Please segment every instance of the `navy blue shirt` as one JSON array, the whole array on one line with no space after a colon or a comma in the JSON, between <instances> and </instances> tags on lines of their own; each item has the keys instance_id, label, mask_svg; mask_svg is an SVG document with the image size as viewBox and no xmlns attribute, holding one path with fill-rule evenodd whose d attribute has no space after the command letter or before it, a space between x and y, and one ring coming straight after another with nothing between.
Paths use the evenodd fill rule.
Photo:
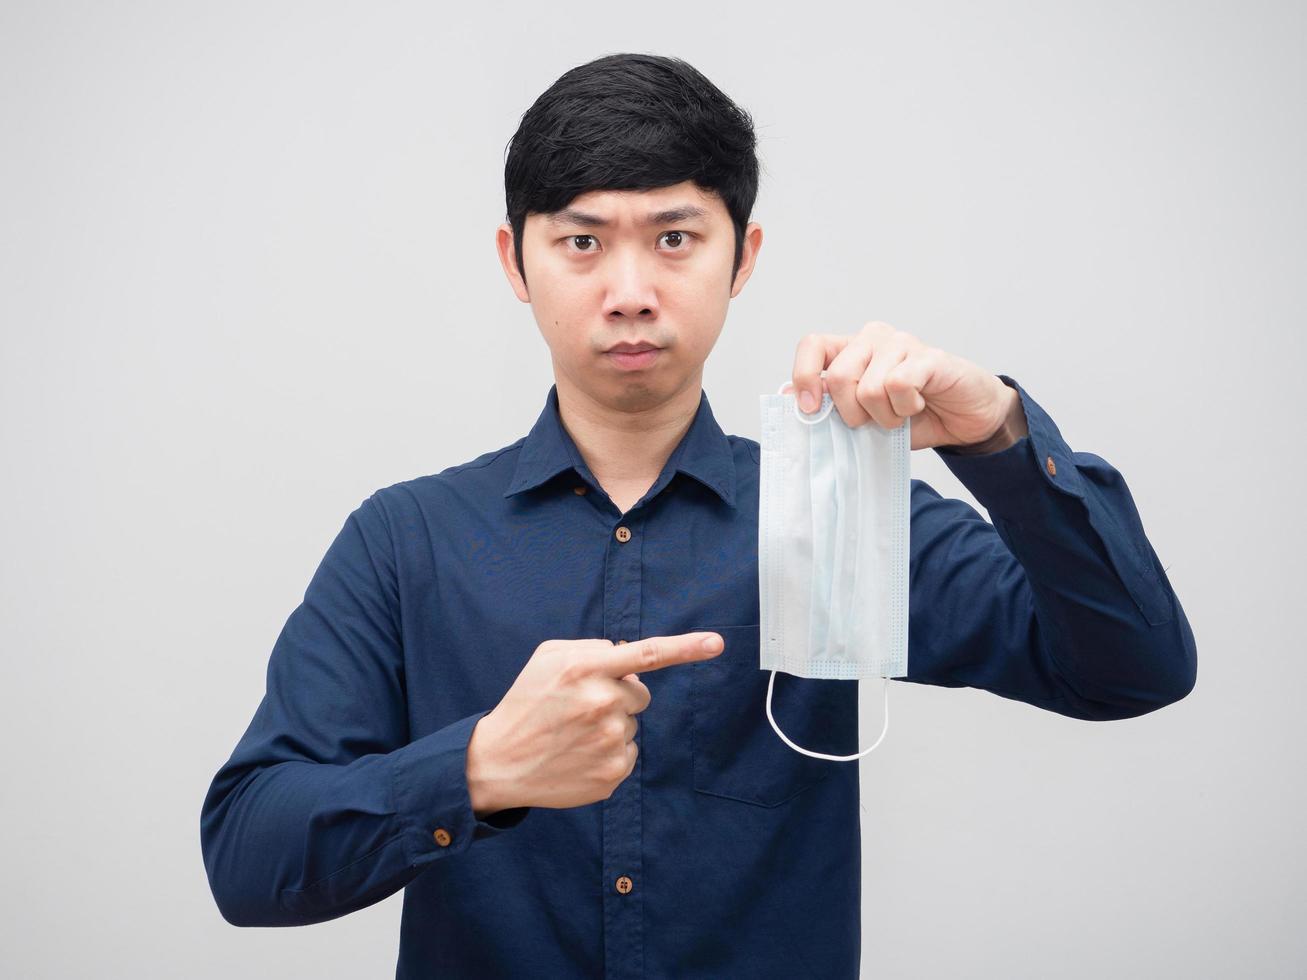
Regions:
<instances>
[{"instance_id":1,"label":"navy blue shirt","mask_svg":"<svg viewBox=\"0 0 1307 980\"><path fill-rule=\"evenodd\" d=\"M859 766L803 756L780 741L764 715L768 673L759 669L758 523L759 443L720 430L704 393L690 427L645 495L624 514L603 491L561 423L555 386L528 436L463 464L378 490L349 515L271 649L264 700L204 799L200 825L203 859L218 909L235 926L292 926L328 921L405 889L397 978L858 977L860 950ZM998 375L1019 393L1030 433L1005 450L981 455L935 450L993 519L914 478L911 488L909 682L982 689L1079 720L1127 719L1177 701L1195 684L1194 637L1118 471L1097 455L1071 450L1050 418L1015 380ZM473 726L501 699L538 645L547 639L598 638L620 641L699 630L717 630L726 642L718 657L642 674L653 700L638 720L636 768L608 799L572 808L517 807L478 819L470 807L464 760ZM802 678L777 672L773 706L778 725L800 746L834 755L858 752L858 681Z\"/></svg>"}]
</instances>

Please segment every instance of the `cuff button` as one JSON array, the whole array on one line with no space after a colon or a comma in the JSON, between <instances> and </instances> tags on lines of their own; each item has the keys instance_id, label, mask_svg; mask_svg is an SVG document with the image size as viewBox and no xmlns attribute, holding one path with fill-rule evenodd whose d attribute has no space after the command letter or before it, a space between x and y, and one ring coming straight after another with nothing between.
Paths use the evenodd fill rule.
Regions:
<instances>
[{"instance_id":1,"label":"cuff button","mask_svg":"<svg viewBox=\"0 0 1307 980\"><path fill-rule=\"evenodd\" d=\"M452 837L445 828L439 828L435 830L433 835L436 843L442 847L447 847L451 843Z\"/></svg>"}]
</instances>

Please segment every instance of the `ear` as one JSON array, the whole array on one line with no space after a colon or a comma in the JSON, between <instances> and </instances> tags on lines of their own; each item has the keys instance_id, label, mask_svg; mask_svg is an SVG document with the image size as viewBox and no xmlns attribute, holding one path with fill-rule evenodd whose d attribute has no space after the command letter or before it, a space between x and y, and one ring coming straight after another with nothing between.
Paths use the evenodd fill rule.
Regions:
<instances>
[{"instance_id":1,"label":"ear","mask_svg":"<svg viewBox=\"0 0 1307 980\"><path fill-rule=\"evenodd\" d=\"M760 224L756 222L750 222L746 227L744 235L740 266L731 287L730 298L737 296L751 275L763 240L763 232Z\"/></svg>"},{"instance_id":2,"label":"ear","mask_svg":"<svg viewBox=\"0 0 1307 980\"><path fill-rule=\"evenodd\" d=\"M506 222L499 225L496 231L496 246L501 265L508 280L519 300L524 303L529 303L530 299L525 281L517 267L513 236L511 224Z\"/></svg>"}]
</instances>

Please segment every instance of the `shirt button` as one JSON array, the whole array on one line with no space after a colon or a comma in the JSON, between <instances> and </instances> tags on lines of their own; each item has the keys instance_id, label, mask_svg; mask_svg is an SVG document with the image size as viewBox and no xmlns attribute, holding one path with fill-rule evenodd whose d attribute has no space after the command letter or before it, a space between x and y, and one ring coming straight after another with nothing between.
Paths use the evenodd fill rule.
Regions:
<instances>
[{"instance_id":1,"label":"shirt button","mask_svg":"<svg viewBox=\"0 0 1307 980\"><path fill-rule=\"evenodd\" d=\"M627 894L633 889L633 883L630 877L623 875L616 879L615 887L618 892L622 894Z\"/></svg>"},{"instance_id":2,"label":"shirt button","mask_svg":"<svg viewBox=\"0 0 1307 980\"><path fill-rule=\"evenodd\" d=\"M1047 472L1051 475L1056 475L1056 466L1053 458L1051 455L1046 458L1046 466Z\"/></svg>"},{"instance_id":3,"label":"shirt button","mask_svg":"<svg viewBox=\"0 0 1307 980\"><path fill-rule=\"evenodd\" d=\"M625 639L619 639L617 642L618 645L620 645L628 643L629 642Z\"/></svg>"},{"instance_id":4,"label":"shirt button","mask_svg":"<svg viewBox=\"0 0 1307 980\"><path fill-rule=\"evenodd\" d=\"M579 495L584 495L587 491L587 487L583 485L583 486L574 487L573 490L574 494Z\"/></svg>"},{"instance_id":5,"label":"shirt button","mask_svg":"<svg viewBox=\"0 0 1307 980\"><path fill-rule=\"evenodd\" d=\"M619 526L616 530L615 534L618 541L624 543L630 540L631 536L630 530L624 526Z\"/></svg>"},{"instance_id":6,"label":"shirt button","mask_svg":"<svg viewBox=\"0 0 1307 980\"><path fill-rule=\"evenodd\" d=\"M447 847L451 843L452 837L445 828L439 828L434 831L434 840L442 847Z\"/></svg>"}]
</instances>

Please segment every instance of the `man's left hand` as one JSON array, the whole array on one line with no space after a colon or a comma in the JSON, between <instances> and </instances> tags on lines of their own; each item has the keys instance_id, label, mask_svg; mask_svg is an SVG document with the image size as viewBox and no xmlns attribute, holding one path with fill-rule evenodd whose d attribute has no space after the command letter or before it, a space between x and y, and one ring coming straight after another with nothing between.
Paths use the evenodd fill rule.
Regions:
<instances>
[{"instance_id":1,"label":"man's left hand","mask_svg":"<svg viewBox=\"0 0 1307 980\"><path fill-rule=\"evenodd\" d=\"M823 391L830 391L835 408L850 428L874 421L887 430L899 427L905 418L911 418L911 449L947 447L968 453L994 452L1009 447L1029 431L1017 391L1004 383L998 376L962 358L922 343L915 337L880 321L871 321L857 335L809 334L799 342L794 362L793 385L802 411L810 413L818 407Z\"/></svg>"}]
</instances>

